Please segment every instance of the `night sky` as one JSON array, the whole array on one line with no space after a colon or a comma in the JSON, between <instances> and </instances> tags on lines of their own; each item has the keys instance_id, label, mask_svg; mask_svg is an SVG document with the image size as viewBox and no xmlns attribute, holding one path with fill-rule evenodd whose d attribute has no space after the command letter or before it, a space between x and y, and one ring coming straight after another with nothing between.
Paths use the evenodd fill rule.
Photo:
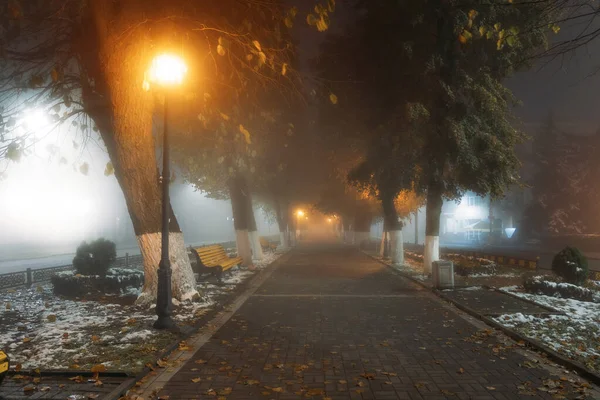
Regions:
<instances>
[{"instance_id":1,"label":"night sky","mask_svg":"<svg viewBox=\"0 0 600 400\"><path fill-rule=\"evenodd\" d=\"M518 73L506 83L523 103L516 113L523 123L523 129L529 134L535 134L538 126L547 116L551 109L554 113L557 124L562 131L572 134L593 134L600 126L600 118L598 106L600 102L600 73L593 74L594 70L600 66L600 38L584 49L581 49L567 59L557 59L548 64L539 62L538 66L526 72Z\"/></svg>"},{"instance_id":2,"label":"night sky","mask_svg":"<svg viewBox=\"0 0 600 400\"><path fill-rule=\"evenodd\" d=\"M529 135L535 135L538 131L539 126L547 117L550 111L553 112L559 129L566 133L578 135L587 135L595 133L600 127L600 73L594 74L595 69L600 69L600 37L586 46L561 58L540 61L532 68L525 72L519 72L507 81L507 85L522 103L515 112L522 125L517 127L525 131ZM320 33L308 26L304 20L298 19L294 30L304 68L308 68L307 61L311 58L317 56L320 43L330 34L343 32L343 27L353 20L353 9L347 2L337 1L336 10L332 15L330 29L325 33ZM580 32L584 21L580 21L579 25L563 26L560 33L554 38L557 40L569 39ZM311 3L298 0L290 0L288 4L297 6L303 13L310 12ZM599 24L593 24L590 29L597 28Z\"/></svg>"}]
</instances>

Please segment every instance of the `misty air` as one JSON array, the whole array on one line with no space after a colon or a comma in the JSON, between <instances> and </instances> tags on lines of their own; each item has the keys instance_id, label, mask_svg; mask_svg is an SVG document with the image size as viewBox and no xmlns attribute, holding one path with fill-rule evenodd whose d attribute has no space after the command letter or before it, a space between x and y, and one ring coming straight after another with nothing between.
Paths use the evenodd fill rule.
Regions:
<instances>
[{"instance_id":1,"label":"misty air","mask_svg":"<svg viewBox=\"0 0 600 400\"><path fill-rule=\"evenodd\" d=\"M5 0L0 7L0 400L29 399L181 400L186 399L249 400L529 399L600 399L600 186L598 179L600 80L600 5L589 0L368 0L225 0L217 2L146 0L65 0L43 1Z\"/></svg>"}]
</instances>

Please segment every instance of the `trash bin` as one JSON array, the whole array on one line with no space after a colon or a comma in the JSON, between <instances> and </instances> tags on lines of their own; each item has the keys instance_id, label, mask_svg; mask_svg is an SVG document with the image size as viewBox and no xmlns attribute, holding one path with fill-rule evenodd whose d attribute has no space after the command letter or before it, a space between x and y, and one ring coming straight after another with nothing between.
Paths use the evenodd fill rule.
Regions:
<instances>
[{"instance_id":1,"label":"trash bin","mask_svg":"<svg viewBox=\"0 0 600 400\"><path fill-rule=\"evenodd\" d=\"M7 373L9 368L9 360L7 355L2 351L0 351L0 384L1 384Z\"/></svg>"},{"instance_id":2,"label":"trash bin","mask_svg":"<svg viewBox=\"0 0 600 400\"><path fill-rule=\"evenodd\" d=\"M440 260L432 262L432 276L433 286L436 288L454 288L454 279L453 262L444 260Z\"/></svg>"}]
</instances>

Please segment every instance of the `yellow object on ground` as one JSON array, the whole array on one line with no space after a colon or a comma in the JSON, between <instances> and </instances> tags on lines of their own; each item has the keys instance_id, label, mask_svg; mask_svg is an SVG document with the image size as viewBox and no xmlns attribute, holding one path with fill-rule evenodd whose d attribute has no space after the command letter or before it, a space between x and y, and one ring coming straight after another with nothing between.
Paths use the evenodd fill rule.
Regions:
<instances>
[{"instance_id":1,"label":"yellow object on ground","mask_svg":"<svg viewBox=\"0 0 600 400\"><path fill-rule=\"evenodd\" d=\"M6 375L9 368L9 359L7 355L4 352L0 351L0 382L1 384L3 380Z\"/></svg>"}]
</instances>

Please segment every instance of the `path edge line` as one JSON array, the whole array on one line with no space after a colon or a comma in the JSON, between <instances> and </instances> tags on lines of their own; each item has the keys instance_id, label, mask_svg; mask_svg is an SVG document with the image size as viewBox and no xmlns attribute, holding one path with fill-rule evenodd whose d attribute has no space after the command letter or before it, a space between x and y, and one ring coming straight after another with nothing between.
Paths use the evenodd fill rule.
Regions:
<instances>
[{"instance_id":1,"label":"path edge line","mask_svg":"<svg viewBox=\"0 0 600 400\"><path fill-rule=\"evenodd\" d=\"M203 324L194 326L192 330L167 347L164 352L159 355L154 363L159 360L169 357L177 350L180 342L185 341L197 334L204 328L212 325L217 326L212 323L223 318L222 312L231 306L235 306L243 297L244 299L232 312L228 310L231 314L223 323L227 322L231 317L274 271L282 263L291 257L292 248L264 268L247 282L241 283L246 285L247 287L244 291L227 302L217 307L214 311L214 316ZM146 367L132 379L124 382L107 395L104 400L117 400L123 396L140 381L150 374L154 370ZM219 325L216 329L211 329L209 339L223 325ZM147 390L151 385L150 383L140 396L145 395ZM193 356L202 346L194 351ZM174 371L177 372L181 366ZM158 373L156 377L161 376Z\"/></svg>"},{"instance_id":2,"label":"path edge line","mask_svg":"<svg viewBox=\"0 0 600 400\"><path fill-rule=\"evenodd\" d=\"M574 371L580 376L587 379L600 387L600 374L594 372L588 369L582 364L576 361L570 360L538 341L527 337L517 332L510 329L473 309L458 302L446 296L440 291L427 285L423 282L401 271L389 264L362 250L362 253L381 264L386 266L399 275L416 283L457 308L478 319L490 326L501 331L512 339L518 341L522 341L533 349L545 354L549 358L557 363Z\"/></svg>"}]
</instances>

